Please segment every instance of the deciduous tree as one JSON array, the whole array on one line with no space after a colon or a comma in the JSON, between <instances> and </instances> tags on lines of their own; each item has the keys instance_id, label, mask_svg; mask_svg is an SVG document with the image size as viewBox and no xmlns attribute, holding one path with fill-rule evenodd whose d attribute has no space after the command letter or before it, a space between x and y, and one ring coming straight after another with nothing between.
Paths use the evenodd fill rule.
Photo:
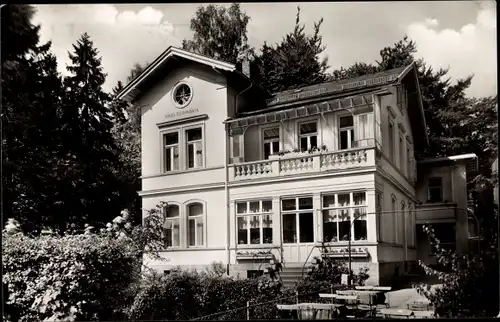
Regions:
<instances>
[{"instance_id":1,"label":"deciduous tree","mask_svg":"<svg viewBox=\"0 0 500 322\"><path fill-rule=\"evenodd\" d=\"M182 44L183 49L191 51L211 57L220 60L232 63L238 63L244 58L249 58L253 50L248 44L247 31L247 26L250 18L246 13L242 12L239 4L234 3L227 10L225 7L211 4L205 7L203 6L199 7L194 18L191 19L190 28L194 33L192 40L184 40Z\"/></svg>"}]
</instances>

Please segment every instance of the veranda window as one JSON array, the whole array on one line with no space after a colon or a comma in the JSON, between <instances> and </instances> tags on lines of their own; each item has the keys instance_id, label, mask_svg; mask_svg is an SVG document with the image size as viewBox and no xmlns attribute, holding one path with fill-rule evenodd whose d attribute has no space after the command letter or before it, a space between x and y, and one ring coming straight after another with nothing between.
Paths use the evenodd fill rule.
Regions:
<instances>
[{"instance_id":1,"label":"veranda window","mask_svg":"<svg viewBox=\"0 0 500 322\"><path fill-rule=\"evenodd\" d=\"M277 128L268 129L264 129L263 131L264 147L264 159L269 159L269 156L278 153L280 149L280 146L279 127L275 127Z\"/></svg>"},{"instance_id":2,"label":"veranda window","mask_svg":"<svg viewBox=\"0 0 500 322\"><path fill-rule=\"evenodd\" d=\"M354 116L351 115L347 116L343 116L339 118L339 130L340 144L340 148L341 150L345 149L349 149L355 147L354 139L354 126L353 117Z\"/></svg>"},{"instance_id":3,"label":"veranda window","mask_svg":"<svg viewBox=\"0 0 500 322\"><path fill-rule=\"evenodd\" d=\"M303 123L299 125L299 140L300 150L303 151L307 151L318 146L317 137L318 139L317 123L316 121L314 122Z\"/></svg>"},{"instance_id":4,"label":"veranda window","mask_svg":"<svg viewBox=\"0 0 500 322\"><path fill-rule=\"evenodd\" d=\"M356 192L352 193L332 194L323 196L322 201L323 225L323 240L327 242L348 241L351 233L351 240L367 240L366 210L367 209L365 192Z\"/></svg>"},{"instance_id":5,"label":"veranda window","mask_svg":"<svg viewBox=\"0 0 500 322\"><path fill-rule=\"evenodd\" d=\"M288 198L282 200L282 211L283 233L283 243L309 243L314 242L314 224L313 205L313 201L311 197L304 197L302 198Z\"/></svg>"},{"instance_id":6,"label":"veranda window","mask_svg":"<svg viewBox=\"0 0 500 322\"><path fill-rule=\"evenodd\" d=\"M272 237L272 200L261 200L259 201L238 202L236 205L238 232L238 244L242 245L261 244L270 244L273 242Z\"/></svg>"}]
</instances>

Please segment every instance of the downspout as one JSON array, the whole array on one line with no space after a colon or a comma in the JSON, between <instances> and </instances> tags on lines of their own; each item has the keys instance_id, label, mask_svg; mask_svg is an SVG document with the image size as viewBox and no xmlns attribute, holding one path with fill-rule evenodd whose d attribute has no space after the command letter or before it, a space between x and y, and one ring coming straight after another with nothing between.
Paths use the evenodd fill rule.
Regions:
<instances>
[{"instance_id":1,"label":"downspout","mask_svg":"<svg viewBox=\"0 0 500 322\"><path fill-rule=\"evenodd\" d=\"M225 130L224 141L224 163L225 175L224 186L225 194L226 216L226 248L225 246L227 260L226 269L226 274L229 275L230 261L230 252L229 245L230 237L229 239L230 233L230 215L229 200L228 179L229 181L228 160L229 155L228 151L229 145L228 147L229 124L224 123Z\"/></svg>"},{"instance_id":2,"label":"downspout","mask_svg":"<svg viewBox=\"0 0 500 322\"><path fill-rule=\"evenodd\" d=\"M230 125L227 123L225 123L225 127L224 144L225 144L224 155L225 160L224 161L225 176L224 185L225 195L226 217L226 255L227 263L226 267L227 275L229 275L230 263L230 233L231 229L230 224L230 199L228 186L229 176L229 169L228 165L229 159L229 146L228 142L229 134L229 129ZM235 98L235 112L236 114L238 103L238 97L245 92L251 88L254 84L251 82L250 86L236 95Z\"/></svg>"}]
</instances>

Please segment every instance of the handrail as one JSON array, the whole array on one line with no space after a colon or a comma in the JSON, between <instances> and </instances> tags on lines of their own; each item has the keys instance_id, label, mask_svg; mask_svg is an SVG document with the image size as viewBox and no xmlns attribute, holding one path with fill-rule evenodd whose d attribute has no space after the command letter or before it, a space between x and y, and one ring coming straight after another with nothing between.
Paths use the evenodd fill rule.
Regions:
<instances>
[{"instance_id":1,"label":"handrail","mask_svg":"<svg viewBox=\"0 0 500 322\"><path fill-rule=\"evenodd\" d=\"M297 159L301 159L309 157L329 155L341 153L354 152L363 150L367 150L375 148L375 144L370 144L364 147L357 147L349 149L330 151L318 151L309 153L304 151L303 154L296 154L292 152L285 154L274 159L268 159L253 161L238 163L229 164L230 167L241 166L246 165L261 164L267 162L272 163L273 161L288 160ZM288 157L287 154L292 154Z\"/></svg>"}]
</instances>

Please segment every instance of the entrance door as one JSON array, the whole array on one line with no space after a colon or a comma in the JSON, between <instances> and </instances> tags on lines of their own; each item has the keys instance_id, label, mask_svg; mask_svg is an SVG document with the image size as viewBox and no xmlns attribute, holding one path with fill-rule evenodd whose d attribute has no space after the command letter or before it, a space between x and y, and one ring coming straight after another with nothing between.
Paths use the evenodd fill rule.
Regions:
<instances>
[{"instance_id":1,"label":"entrance door","mask_svg":"<svg viewBox=\"0 0 500 322\"><path fill-rule=\"evenodd\" d=\"M312 260L313 254L310 255L314 245L315 237L315 219L313 207L313 201L312 197L300 197L298 198L284 198L281 202L282 240L283 254L285 263L305 263L308 257Z\"/></svg>"}]
</instances>

